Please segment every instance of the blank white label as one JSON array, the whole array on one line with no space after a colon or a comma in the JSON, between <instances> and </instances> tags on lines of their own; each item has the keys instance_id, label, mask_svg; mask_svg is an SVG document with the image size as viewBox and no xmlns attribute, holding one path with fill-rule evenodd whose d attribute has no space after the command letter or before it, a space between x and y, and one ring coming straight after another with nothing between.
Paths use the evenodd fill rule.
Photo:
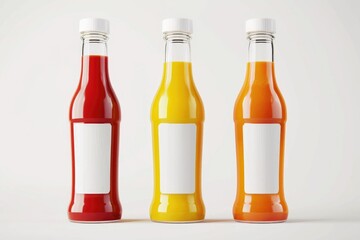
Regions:
<instances>
[{"instance_id":1,"label":"blank white label","mask_svg":"<svg viewBox=\"0 0 360 240\"><path fill-rule=\"evenodd\" d=\"M75 160L75 192L82 194L105 194L110 192L110 176L111 142L111 124L96 124L74 123L74 138Z\"/></svg>"},{"instance_id":2,"label":"blank white label","mask_svg":"<svg viewBox=\"0 0 360 240\"><path fill-rule=\"evenodd\" d=\"M196 142L196 124L159 124L159 131L160 173L160 192L171 194L191 194L195 192L195 186Z\"/></svg>"},{"instance_id":3,"label":"blank white label","mask_svg":"<svg viewBox=\"0 0 360 240\"><path fill-rule=\"evenodd\" d=\"M271 194L278 193L279 187L279 176L280 130L280 124L244 124L243 129L244 164L244 176L245 192L253 194Z\"/></svg>"}]
</instances>

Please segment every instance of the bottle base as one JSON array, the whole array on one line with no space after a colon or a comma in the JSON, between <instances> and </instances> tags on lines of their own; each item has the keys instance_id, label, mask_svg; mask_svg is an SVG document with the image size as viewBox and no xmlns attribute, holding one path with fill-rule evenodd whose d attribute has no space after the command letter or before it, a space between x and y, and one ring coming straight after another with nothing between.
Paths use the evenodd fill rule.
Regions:
<instances>
[{"instance_id":1,"label":"bottle base","mask_svg":"<svg viewBox=\"0 0 360 240\"><path fill-rule=\"evenodd\" d=\"M89 221L73 220L69 219L70 222L72 223L87 224L100 224L98 223L102 224L111 223L119 222L122 220L120 219L116 220L112 220L96 221Z\"/></svg>"},{"instance_id":2,"label":"bottle base","mask_svg":"<svg viewBox=\"0 0 360 240\"><path fill-rule=\"evenodd\" d=\"M121 214L119 213L115 213L112 212L108 213L68 213L68 217L70 221L70 222L79 223L102 223L117 222L121 220Z\"/></svg>"},{"instance_id":3,"label":"bottle base","mask_svg":"<svg viewBox=\"0 0 360 240\"><path fill-rule=\"evenodd\" d=\"M150 219L152 222L161 223L194 223L203 222L205 218L205 214L195 213L188 213L190 212L182 213L181 212L161 213L157 212L157 214L150 214Z\"/></svg>"},{"instance_id":4,"label":"bottle base","mask_svg":"<svg viewBox=\"0 0 360 240\"><path fill-rule=\"evenodd\" d=\"M265 224L278 223L282 223L288 221L286 220L282 220L266 221L257 221L241 220L236 220L235 218L235 222L242 223L257 224Z\"/></svg>"},{"instance_id":5,"label":"bottle base","mask_svg":"<svg viewBox=\"0 0 360 240\"><path fill-rule=\"evenodd\" d=\"M287 213L241 213L239 214L234 214L234 220L238 222L249 223L281 223L287 221L288 215Z\"/></svg>"},{"instance_id":6,"label":"bottle base","mask_svg":"<svg viewBox=\"0 0 360 240\"><path fill-rule=\"evenodd\" d=\"M198 220L193 220L177 221L173 221L169 220L171 221L163 220L155 220L151 219L152 222L157 223L172 224L184 224L199 223L204 222L204 219Z\"/></svg>"}]
</instances>

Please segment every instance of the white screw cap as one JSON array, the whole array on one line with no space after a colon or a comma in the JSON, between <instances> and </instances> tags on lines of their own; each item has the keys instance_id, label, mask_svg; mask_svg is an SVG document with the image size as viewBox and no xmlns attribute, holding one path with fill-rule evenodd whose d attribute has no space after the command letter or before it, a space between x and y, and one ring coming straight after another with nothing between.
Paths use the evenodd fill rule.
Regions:
<instances>
[{"instance_id":1,"label":"white screw cap","mask_svg":"<svg viewBox=\"0 0 360 240\"><path fill-rule=\"evenodd\" d=\"M79 25L79 31L80 33L89 32L97 32L101 33L108 34L110 33L109 28L109 21L105 19L97 18L83 18L85 19L81 19Z\"/></svg>"},{"instance_id":2,"label":"white screw cap","mask_svg":"<svg viewBox=\"0 0 360 240\"><path fill-rule=\"evenodd\" d=\"M266 18L253 18L255 19L250 19L246 21L246 33L249 33L264 32L272 34L276 33L276 24L274 19Z\"/></svg>"},{"instance_id":3,"label":"white screw cap","mask_svg":"<svg viewBox=\"0 0 360 240\"><path fill-rule=\"evenodd\" d=\"M167 18L169 19L164 19L162 23L162 31L163 33L178 32L183 32L188 34L192 34L193 32L193 26L192 21L191 19L181 18Z\"/></svg>"}]
</instances>

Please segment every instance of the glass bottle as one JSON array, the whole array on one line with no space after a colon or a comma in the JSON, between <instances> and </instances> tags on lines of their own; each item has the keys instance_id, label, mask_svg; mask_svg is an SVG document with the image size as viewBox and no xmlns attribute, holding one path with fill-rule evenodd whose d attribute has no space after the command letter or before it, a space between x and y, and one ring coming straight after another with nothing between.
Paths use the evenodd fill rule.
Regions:
<instances>
[{"instance_id":1,"label":"glass bottle","mask_svg":"<svg viewBox=\"0 0 360 240\"><path fill-rule=\"evenodd\" d=\"M237 194L233 209L234 220L249 222L277 222L286 221L288 214L288 210L284 195L283 177L284 165L285 127L287 115L285 102L276 82L274 68L273 42L275 31L275 21L271 19L249 19L246 24L246 29L249 41L249 60L247 64L247 71L244 84L236 101L234 109L234 116L236 139L237 165Z\"/></svg>"},{"instance_id":2,"label":"glass bottle","mask_svg":"<svg viewBox=\"0 0 360 240\"><path fill-rule=\"evenodd\" d=\"M119 103L110 82L108 71L107 42L109 31L109 22L104 19L99 19L89 18L80 20L80 30L82 41L82 65L80 81L70 105L71 142L72 154L72 193L68 211L70 221L89 222L114 221L120 219L122 211L118 196L118 159L119 137L119 127L121 115Z\"/></svg>"},{"instance_id":3,"label":"glass bottle","mask_svg":"<svg viewBox=\"0 0 360 240\"><path fill-rule=\"evenodd\" d=\"M154 193L150 211L151 220L159 222L192 222L203 221L205 214L205 208L202 200L201 189L201 166L204 111L203 104L193 81L190 54L190 40L192 32L192 21L188 19L164 19L163 24L164 39L166 40L163 79L152 104L151 115L153 143L154 171Z\"/></svg>"}]
</instances>

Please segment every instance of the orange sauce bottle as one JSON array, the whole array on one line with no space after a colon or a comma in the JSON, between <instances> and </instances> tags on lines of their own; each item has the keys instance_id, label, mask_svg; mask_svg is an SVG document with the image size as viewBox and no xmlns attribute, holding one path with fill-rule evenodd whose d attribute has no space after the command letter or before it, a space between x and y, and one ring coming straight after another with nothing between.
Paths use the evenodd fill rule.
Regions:
<instances>
[{"instance_id":1,"label":"orange sauce bottle","mask_svg":"<svg viewBox=\"0 0 360 240\"><path fill-rule=\"evenodd\" d=\"M288 210L284 195L283 175L284 165L285 126L287 114L285 102L276 83L273 56L273 41L275 30L275 21L271 19L249 19L246 24L246 29L249 41L249 60L247 64L247 71L244 84L236 101L234 109L234 115L236 142L237 166L237 194L233 209L234 220L245 222L281 222L287 220Z\"/></svg>"}]
</instances>

